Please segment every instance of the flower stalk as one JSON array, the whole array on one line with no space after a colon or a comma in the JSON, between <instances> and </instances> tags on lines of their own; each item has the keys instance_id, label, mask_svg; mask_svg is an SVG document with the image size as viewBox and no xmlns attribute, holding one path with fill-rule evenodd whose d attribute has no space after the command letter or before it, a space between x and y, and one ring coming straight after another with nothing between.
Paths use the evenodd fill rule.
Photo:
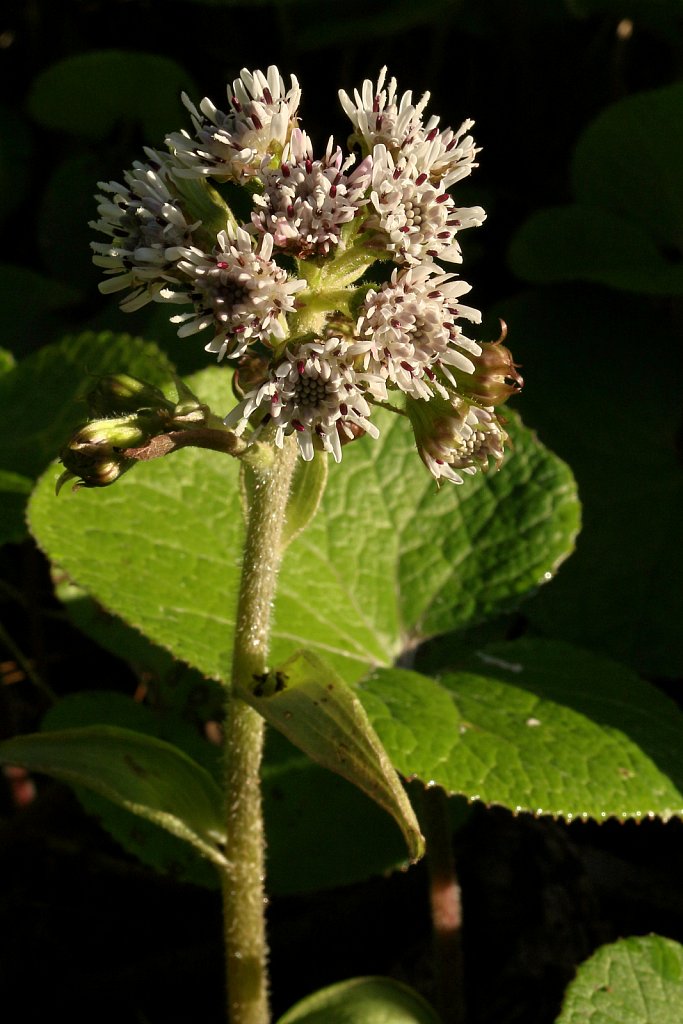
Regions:
<instances>
[{"instance_id":1,"label":"flower stalk","mask_svg":"<svg viewBox=\"0 0 683 1024\"><path fill-rule=\"evenodd\" d=\"M281 556L282 529L286 520L286 507L298 450L292 437L287 439L269 466L253 465L244 470L255 475L248 516L233 654L231 686L227 695L224 732L225 808L228 865L222 877L229 1024L269 1024L266 929L265 925L264 857L265 847L260 778L265 722L239 695L253 687L255 678L267 670L272 608Z\"/></svg>"}]
</instances>

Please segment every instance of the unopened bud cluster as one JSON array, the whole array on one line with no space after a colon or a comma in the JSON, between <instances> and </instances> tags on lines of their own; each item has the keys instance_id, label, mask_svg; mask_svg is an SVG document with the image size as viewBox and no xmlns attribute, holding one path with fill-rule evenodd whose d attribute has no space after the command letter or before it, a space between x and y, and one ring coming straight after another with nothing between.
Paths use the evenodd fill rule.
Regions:
<instances>
[{"instance_id":1,"label":"unopened bud cluster","mask_svg":"<svg viewBox=\"0 0 683 1024\"><path fill-rule=\"evenodd\" d=\"M65 469L57 484L58 491L66 481L77 478L77 486L100 487L113 483L137 461L130 451L143 447L155 438L170 431L180 431L206 425L211 416L207 407L201 403L181 381L175 381L179 400L174 403L157 387L126 374L120 374L100 378L86 397L91 419L76 431L59 454Z\"/></svg>"},{"instance_id":2,"label":"unopened bud cluster","mask_svg":"<svg viewBox=\"0 0 683 1024\"><path fill-rule=\"evenodd\" d=\"M343 444L361 435L379 436L372 415L378 404L398 409L409 417L421 457L434 476L462 483L462 475L500 461L507 436L495 409L522 385L509 352L501 343L480 344L463 333L463 325L481 322L481 313L461 301L471 287L441 265L462 262L458 233L485 220L481 207L459 207L449 189L472 172L477 151L467 120L457 131L439 126L439 117L425 115L429 93L414 103L410 91L398 96L396 82L383 69L376 84L366 80L352 98L341 90L340 101L352 124L349 155L330 139L320 156L298 122L300 87L292 75L289 88L275 66L265 72L244 70L228 90L225 111L206 98L196 107L184 96L193 127L167 136L164 153L151 150L124 175L124 183L101 183L96 227L108 240L93 244L95 262L105 270L102 292L125 292L122 307L131 311L151 301L177 305L178 335L206 334L206 350L237 362L241 401L224 422L238 434L254 439L265 422L273 425L276 445L295 432L304 460L325 449L339 462ZM251 211L246 219L237 219L231 205Z\"/></svg>"}]
</instances>

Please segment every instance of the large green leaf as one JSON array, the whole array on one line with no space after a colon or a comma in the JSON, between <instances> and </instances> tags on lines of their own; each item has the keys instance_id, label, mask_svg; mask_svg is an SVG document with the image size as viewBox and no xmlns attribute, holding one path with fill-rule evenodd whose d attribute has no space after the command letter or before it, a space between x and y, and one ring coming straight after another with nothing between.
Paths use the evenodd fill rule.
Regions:
<instances>
[{"instance_id":1,"label":"large green leaf","mask_svg":"<svg viewBox=\"0 0 683 1024\"><path fill-rule=\"evenodd\" d=\"M417 992L405 985L388 978L375 977L349 979L316 992L300 1001L278 1020L277 1024L440 1024L439 1018L434 1011Z\"/></svg>"},{"instance_id":2,"label":"large green leaf","mask_svg":"<svg viewBox=\"0 0 683 1024\"><path fill-rule=\"evenodd\" d=\"M683 948L678 942L656 935L626 938L602 947L589 959L579 967L578 974L567 990L561 1012L555 1024L633 1024L678 1024L683 1018Z\"/></svg>"},{"instance_id":3,"label":"large green leaf","mask_svg":"<svg viewBox=\"0 0 683 1024\"><path fill-rule=\"evenodd\" d=\"M209 773L175 746L129 729L112 726L95 725L38 734L23 735L0 743L0 761L5 764L16 764L92 790L144 819L152 822L193 846L205 857L218 865L226 863L220 845L226 841L222 819L222 798L220 790Z\"/></svg>"},{"instance_id":4,"label":"large green leaf","mask_svg":"<svg viewBox=\"0 0 683 1024\"><path fill-rule=\"evenodd\" d=\"M164 134L181 126L185 121L180 100L181 91L193 91L192 81L181 67L171 59L160 55L118 50L103 50L69 57L43 71L34 82L28 103L29 111L33 118L46 127L98 140L104 138L121 122L140 121L145 139L160 145Z\"/></svg>"},{"instance_id":5,"label":"large green leaf","mask_svg":"<svg viewBox=\"0 0 683 1024\"><path fill-rule=\"evenodd\" d=\"M469 478L462 487L437 488L416 454L406 421L386 413L378 415L382 441L365 438L346 447L342 466L330 467L328 484L316 517L286 552L275 610L273 662L284 660L298 646L310 647L349 680L358 679L373 664L388 664L421 638L476 623L511 607L546 580L571 551L578 524L578 505L571 471L514 420L509 427L515 443L501 472ZM32 500L31 521L36 538L52 559L105 606L211 677L228 676L243 529L237 464L226 456L187 449L163 460L137 467L110 489L53 495L56 470L47 472ZM226 369L211 367L190 381L193 389L217 412L227 412L232 400Z\"/></svg>"},{"instance_id":6,"label":"large green leaf","mask_svg":"<svg viewBox=\"0 0 683 1024\"><path fill-rule=\"evenodd\" d=\"M670 322L666 308L651 308L638 299L595 288L564 286L530 293L507 302L498 310L511 327L512 348L535 382L520 399L525 419L537 427L550 445L573 466L583 503L583 530L575 553L554 583L525 606L525 614L547 635L599 650L649 675L678 677L683 674L683 632L680 628L680 610L683 605L683 546L677 540L683 515L683 472L677 452L680 438L683 350L676 325Z\"/></svg>"},{"instance_id":7,"label":"large green leaf","mask_svg":"<svg viewBox=\"0 0 683 1024\"><path fill-rule=\"evenodd\" d=\"M395 767L404 775L442 786L448 792L521 811L571 818L630 818L683 816L683 716L670 700L620 665L564 644L537 640L524 640L488 647L463 671L447 673L436 680L403 669L377 670L360 686L359 695L377 732Z\"/></svg>"},{"instance_id":8,"label":"large green leaf","mask_svg":"<svg viewBox=\"0 0 683 1024\"><path fill-rule=\"evenodd\" d=\"M125 335L87 333L66 337L59 343L43 348L0 375L0 470L14 478L12 508L8 510L6 528L16 540L25 535L25 500L20 498L20 485L16 477L35 478L41 473L68 439L71 432L87 418L87 409L81 398L98 376L125 370L152 383L165 384L172 378L172 367L156 346Z\"/></svg>"}]
</instances>

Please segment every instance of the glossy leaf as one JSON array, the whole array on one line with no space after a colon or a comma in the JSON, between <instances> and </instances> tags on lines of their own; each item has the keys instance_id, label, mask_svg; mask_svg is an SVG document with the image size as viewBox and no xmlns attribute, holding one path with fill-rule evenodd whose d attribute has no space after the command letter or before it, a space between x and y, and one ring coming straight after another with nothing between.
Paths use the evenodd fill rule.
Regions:
<instances>
[{"instance_id":1,"label":"glossy leaf","mask_svg":"<svg viewBox=\"0 0 683 1024\"><path fill-rule=\"evenodd\" d=\"M242 695L265 719L316 762L347 779L392 815L403 832L410 856L414 861L424 854L424 842L413 810L399 779L360 702L351 689L324 661L309 651L302 650L286 661L254 687L254 691Z\"/></svg>"},{"instance_id":2,"label":"glossy leaf","mask_svg":"<svg viewBox=\"0 0 683 1024\"><path fill-rule=\"evenodd\" d=\"M191 844L205 857L218 865L225 863L219 846L225 839L222 817L222 798L219 788L208 773L180 750L168 743L124 728L92 725L87 727L20 736L0 743L0 760L5 764L15 764L91 789L122 807L166 829L173 835Z\"/></svg>"},{"instance_id":3,"label":"glossy leaf","mask_svg":"<svg viewBox=\"0 0 683 1024\"><path fill-rule=\"evenodd\" d=\"M670 699L620 665L564 644L545 641L524 640L487 647L462 670L443 674L436 680L401 669L377 670L359 687L359 696L395 767L404 775L443 787L447 792L520 811L570 818L630 818L683 816L683 716Z\"/></svg>"},{"instance_id":4,"label":"glossy leaf","mask_svg":"<svg viewBox=\"0 0 683 1024\"><path fill-rule=\"evenodd\" d=\"M580 966L576 977L568 987L561 1012L555 1024L616 1024L677 1024L683 1017L683 946L672 940L656 935L630 937L602 947Z\"/></svg>"},{"instance_id":5,"label":"glossy leaf","mask_svg":"<svg viewBox=\"0 0 683 1024\"><path fill-rule=\"evenodd\" d=\"M276 1024L441 1024L435 1012L416 991L390 978L367 977L350 979L325 988L304 998L280 1018Z\"/></svg>"},{"instance_id":6,"label":"glossy leaf","mask_svg":"<svg viewBox=\"0 0 683 1024\"><path fill-rule=\"evenodd\" d=\"M326 490L315 518L286 552L275 610L272 658L276 664L302 645L315 651L347 680L358 679L373 664L388 664L421 638L474 624L512 607L551 576L571 551L578 526L578 505L571 472L526 430L511 419L514 447L500 472L468 478L463 486L438 489L415 453L410 430L402 418L380 413L381 443L366 437L345 447L343 464L330 468ZM225 678L229 670L243 525L236 461L217 453L186 449L165 459L138 467L107 490L53 494L56 470L49 470L32 499L31 522L36 538L52 559L105 606L210 677ZM215 412L226 413L233 402L225 369L212 367L189 382Z\"/></svg>"}]
</instances>

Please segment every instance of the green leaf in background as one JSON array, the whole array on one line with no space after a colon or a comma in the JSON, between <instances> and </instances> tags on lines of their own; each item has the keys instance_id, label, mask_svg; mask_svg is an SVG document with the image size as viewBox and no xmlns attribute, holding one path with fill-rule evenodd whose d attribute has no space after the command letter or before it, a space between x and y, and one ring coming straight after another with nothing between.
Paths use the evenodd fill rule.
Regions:
<instances>
[{"instance_id":1,"label":"green leaf in background","mask_svg":"<svg viewBox=\"0 0 683 1024\"><path fill-rule=\"evenodd\" d=\"M0 108L0 220L4 218L20 205L27 194L30 186L31 140L25 118L17 111L3 104Z\"/></svg>"},{"instance_id":2,"label":"green leaf in background","mask_svg":"<svg viewBox=\"0 0 683 1024\"><path fill-rule=\"evenodd\" d=\"M29 478L16 473L0 469L0 544L8 542L20 542L26 535L26 527L24 522L26 503L33 487L33 481Z\"/></svg>"},{"instance_id":3,"label":"green leaf in background","mask_svg":"<svg viewBox=\"0 0 683 1024\"><path fill-rule=\"evenodd\" d=\"M2 311L2 320L0 324L0 344L18 354L35 349L39 344L54 337L55 330L61 330L56 314L76 304L81 298L80 291L60 281L55 281L33 270L8 264L0 264L0 307Z\"/></svg>"},{"instance_id":4,"label":"green leaf in background","mask_svg":"<svg viewBox=\"0 0 683 1024\"><path fill-rule=\"evenodd\" d=\"M95 725L44 733L23 735L0 743L0 761L50 775L64 781L89 788L133 813L166 829L173 835L191 844L205 857L220 866L226 862L219 846L225 839L222 817L222 798L220 790L207 771L173 745L129 729Z\"/></svg>"},{"instance_id":5,"label":"green leaf in background","mask_svg":"<svg viewBox=\"0 0 683 1024\"><path fill-rule=\"evenodd\" d=\"M363 682L357 692L397 771L443 787L447 792L520 811L571 818L631 818L683 816L683 715L667 697L620 665L564 644L535 639L487 647L461 671L444 674L437 680L401 669L377 670Z\"/></svg>"},{"instance_id":6,"label":"green leaf in background","mask_svg":"<svg viewBox=\"0 0 683 1024\"><path fill-rule=\"evenodd\" d=\"M89 152L71 156L52 168L41 198L38 225L38 242L43 262L54 277L93 296L102 277L102 270L93 264L90 243L100 236L88 224L97 218L97 203L94 195L98 192L97 181L111 177L107 172L107 165L103 158Z\"/></svg>"},{"instance_id":7,"label":"green leaf in background","mask_svg":"<svg viewBox=\"0 0 683 1024\"><path fill-rule=\"evenodd\" d=\"M278 1019L277 1024L440 1024L440 1019L426 1001L416 992L407 986L392 979L379 977L366 977L346 980L309 995Z\"/></svg>"},{"instance_id":8,"label":"green leaf in background","mask_svg":"<svg viewBox=\"0 0 683 1024\"><path fill-rule=\"evenodd\" d=\"M363 791L393 817L402 831L412 860L418 860L424 853L424 843L415 814L398 777L359 700L336 672L310 651L302 650L283 663L263 681L264 694L255 691L242 695L264 718L317 763L342 776Z\"/></svg>"},{"instance_id":9,"label":"green leaf in background","mask_svg":"<svg viewBox=\"0 0 683 1024\"><path fill-rule=\"evenodd\" d=\"M652 237L640 226L600 206L575 205L545 209L533 214L518 231L510 246L509 261L514 272L524 280L543 284L577 280L590 281L633 292L656 295L683 294L683 264L673 265L661 253Z\"/></svg>"},{"instance_id":10,"label":"green leaf in background","mask_svg":"<svg viewBox=\"0 0 683 1024\"><path fill-rule=\"evenodd\" d=\"M415 453L411 432L401 418L384 413L377 416L382 442L365 438L346 447L342 466L332 468L317 516L286 552L276 605L272 657L275 664L303 645L316 651L349 682L359 678L374 664L391 664L401 652L425 637L482 621L512 607L552 575L572 549L580 515L571 471L514 420L509 426L515 444L501 471L468 479L462 487L437 488ZM108 490L53 494L57 470L47 472L32 501L31 522L36 538L55 563L111 610L208 676L225 679L229 667L243 530L237 465L226 456L189 449L133 470ZM225 368L211 367L190 381L191 387L215 412L226 413L233 401Z\"/></svg>"},{"instance_id":11,"label":"green leaf in background","mask_svg":"<svg viewBox=\"0 0 683 1024\"><path fill-rule=\"evenodd\" d=\"M152 145L161 145L165 133L182 127L187 118L180 100L181 91L194 92L193 81L175 61L161 55L111 49L86 53L64 59L45 70L35 79L28 101L29 114L42 126L95 140L105 139L121 122L138 121L144 136Z\"/></svg>"},{"instance_id":12,"label":"green leaf in background","mask_svg":"<svg viewBox=\"0 0 683 1024\"><path fill-rule=\"evenodd\" d=\"M573 466L583 503L583 528L576 551L555 582L525 606L525 613L542 633L601 651L651 676L683 676L683 632L680 628L680 610L683 605L683 546L677 541L683 516L683 472L678 454L683 370L683 346L665 308L652 308L635 298L583 286L565 287L533 292L509 301L497 310L511 326L511 345L519 362L533 369L533 383L519 400L525 419L539 429L548 444Z\"/></svg>"},{"instance_id":13,"label":"green leaf in background","mask_svg":"<svg viewBox=\"0 0 683 1024\"><path fill-rule=\"evenodd\" d=\"M65 443L74 429L87 418L87 409L81 398L98 376L125 370L152 383L163 384L170 381L174 370L156 346L124 335L86 333L68 337L58 343L44 348L21 361L12 369L0 375L0 471L25 478L36 478ZM8 510L6 527L18 538L26 534L24 521L25 501L13 499L14 510Z\"/></svg>"},{"instance_id":14,"label":"green leaf in background","mask_svg":"<svg viewBox=\"0 0 683 1024\"><path fill-rule=\"evenodd\" d=\"M95 724L122 728L172 743L218 780L220 776L220 749L204 740L185 722L176 716L155 711L121 694L104 691L91 692L83 691L63 698L49 710L42 723L43 732L69 730ZM74 784L74 789L81 804L122 847L145 864L178 880L214 888L219 882L214 868L194 847L154 822L143 818L93 790Z\"/></svg>"},{"instance_id":15,"label":"green leaf in background","mask_svg":"<svg viewBox=\"0 0 683 1024\"><path fill-rule=\"evenodd\" d=\"M510 246L509 259L512 268L520 277L533 282L586 280L645 294L681 294L683 290L683 194L679 185L683 177L683 138L679 129L683 115L683 83L627 97L605 109L585 130L577 144L571 168L573 190L576 202L573 206L538 211L523 225Z\"/></svg>"},{"instance_id":16,"label":"green leaf in background","mask_svg":"<svg viewBox=\"0 0 683 1024\"><path fill-rule=\"evenodd\" d=\"M359 790L344 779L317 765L274 729L268 729L263 777L264 811L268 841L267 856L267 883L269 891L282 894L304 893L354 883L407 866L405 843L392 818Z\"/></svg>"},{"instance_id":17,"label":"green leaf in background","mask_svg":"<svg viewBox=\"0 0 683 1024\"><path fill-rule=\"evenodd\" d=\"M630 937L602 947L579 967L577 976L567 989L562 1009L556 1024L640 1024L676 1024L683 1019L683 948L678 942L656 935Z\"/></svg>"}]
</instances>

